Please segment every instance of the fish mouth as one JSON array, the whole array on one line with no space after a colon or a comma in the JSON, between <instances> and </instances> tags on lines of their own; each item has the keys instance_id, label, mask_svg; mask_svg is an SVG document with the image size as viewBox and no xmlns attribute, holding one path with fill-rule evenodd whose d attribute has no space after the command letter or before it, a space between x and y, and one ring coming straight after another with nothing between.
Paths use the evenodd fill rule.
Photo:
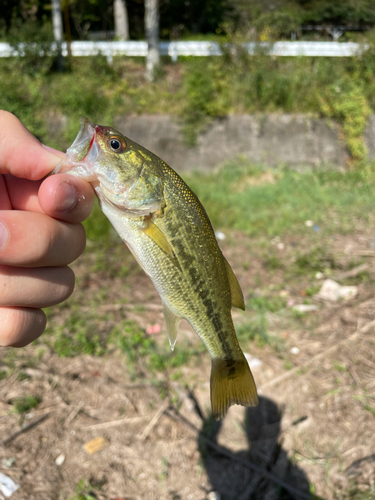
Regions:
<instances>
[{"instance_id":1,"label":"fish mouth","mask_svg":"<svg viewBox=\"0 0 375 500\"><path fill-rule=\"evenodd\" d=\"M100 152L100 147L96 139L96 134L101 135L103 132L100 127L92 123L86 117L82 117L80 129L73 143L68 149L65 155L58 165L57 165L51 174L62 173L66 173L83 178L89 182L97 180L97 176L94 172L93 166L97 159Z\"/></svg>"}]
</instances>

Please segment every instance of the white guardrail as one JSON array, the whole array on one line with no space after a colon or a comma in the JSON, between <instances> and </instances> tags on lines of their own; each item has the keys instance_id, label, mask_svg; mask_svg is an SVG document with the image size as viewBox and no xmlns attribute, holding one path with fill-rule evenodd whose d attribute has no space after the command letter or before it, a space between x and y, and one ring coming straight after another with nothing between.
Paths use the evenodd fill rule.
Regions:
<instances>
[{"instance_id":1,"label":"white guardrail","mask_svg":"<svg viewBox=\"0 0 375 500\"><path fill-rule=\"evenodd\" d=\"M350 42L345 43L333 42L307 42L294 41L290 42L277 42L270 44L264 42L258 43L250 42L242 45L251 55L260 52L268 55L279 56L303 56L346 57L353 56L368 48L368 46ZM72 56L93 56L101 54L110 59L114 56L120 55L145 57L147 53L147 41L72 41L71 46ZM222 52L219 44L215 42L203 41L174 41L170 42L160 42L160 55L169 55L174 62L181 56L220 56ZM0 57L10 57L22 54L22 45L18 53L7 43L0 43ZM67 45L65 41L62 45L63 55L67 55Z\"/></svg>"}]
</instances>

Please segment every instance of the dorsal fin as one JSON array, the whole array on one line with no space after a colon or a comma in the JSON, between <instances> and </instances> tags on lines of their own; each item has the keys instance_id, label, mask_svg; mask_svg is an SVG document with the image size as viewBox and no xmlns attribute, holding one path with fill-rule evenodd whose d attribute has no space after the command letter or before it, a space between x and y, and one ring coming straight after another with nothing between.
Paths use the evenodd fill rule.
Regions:
<instances>
[{"instance_id":1,"label":"dorsal fin","mask_svg":"<svg viewBox=\"0 0 375 500\"><path fill-rule=\"evenodd\" d=\"M147 219L146 223L144 228L142 228L145 233L169 256L173 257L173 251L167 239L161 230L149 219Z\"/></svg>"},{"instance_id":2,"label":"dorsal fin","mask_svg":"<svg viewBox=\"0 0 375 500\"><path fill-rule=\"evenodd\" d=\"M181 318L175 315L163 301L163 311L170 343L171 349L173 352L177 338L177 334L178 328Z\"/></svg>"},{"instance_id":3,"label":"dorsal fin","mask_svg":"<svg viewBox=\"0 0 375 500\"><path fill-rule=\"evenodd\" d=\"M241 288L237 279L231 267L225 257L223 256L225 262L231 294L231 300L232 306L245 310L244 297Z\"/></svg>"}]
</instances>

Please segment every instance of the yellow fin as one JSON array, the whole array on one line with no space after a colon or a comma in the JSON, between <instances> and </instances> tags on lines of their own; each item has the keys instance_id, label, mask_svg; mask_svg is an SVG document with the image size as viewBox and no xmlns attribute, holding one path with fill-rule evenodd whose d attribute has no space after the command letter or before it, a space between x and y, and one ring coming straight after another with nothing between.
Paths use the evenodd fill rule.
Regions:
<instances>
[{"instance_id":1,"label":"yellow fin","mask_svg":"<svg viewBox=\"0 0 375 500\"><path fill-rule=\"evenodd\" d=\"M177 338L177 334L178 328L181 318L175 315L163 301L163 311L170 343L171 349L173 352Z\"/></svg>"},{"instance_id":2,"label":"yellow fin","mask_svg":"<svg viewBox=\"0 0 375 500\"><path fill-rule=\"evenodd\" d=\"M163 233L151 220L147 220L146 226L143 230L165 253L173 257L173 252L172 248Z\"/></svg>"},{"instance_id":3,"label":"yellow fin","mask_svg":"<svg viewBox=\"0 0 375 500\"><path fill-rule=\"evenodd\" d=\"M245 406L256 406L258 403L257 391L251 371L245 356L241 359L212 359L211 380L211 403L213 416L217 420L223 418L229 407L234 404L239 404Z\"/></svg>"},{"instance_id":4,"label":"yellow fin","mask_svg":"<svg viewBox=\"0 0 375 500\"><path fill-rule=\"evenodd\" d=\"M230 265L224 256L224 258L230 287L231 295L232 306L245 310L244 297L241 288L237 279Z\"/></svg>"}]
</instances>

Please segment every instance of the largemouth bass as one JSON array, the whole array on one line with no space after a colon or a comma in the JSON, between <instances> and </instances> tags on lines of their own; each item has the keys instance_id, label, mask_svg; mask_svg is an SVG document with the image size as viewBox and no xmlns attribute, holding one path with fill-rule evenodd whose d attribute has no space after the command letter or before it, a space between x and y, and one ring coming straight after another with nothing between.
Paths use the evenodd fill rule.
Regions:
<instances>
[{"instance_id":1,"label":"largemouth bass","mask_svg":"<svg viewBox=\"0 0 375 500\"><path fill-rule=\"evenodd\" d=\"M217 419L222 418L231 404L250 406L257 404L257 391L248 363L238 343L231 315L231 306L244 309L244 299L237 279L218 246L212 226L204 209L197 197L175 171L168 166L157 156L110 127L92 124L87 118L82 118L80 130L74 142L54 172L65 172L86 179L93 187L98 197L101 208L143 269L151 279L162 300L166 326L172 351L175 345L180 318L188 320L207 348L212 359L211 376L211 403L213 415Z\"/></svg>"}]
</instances>

